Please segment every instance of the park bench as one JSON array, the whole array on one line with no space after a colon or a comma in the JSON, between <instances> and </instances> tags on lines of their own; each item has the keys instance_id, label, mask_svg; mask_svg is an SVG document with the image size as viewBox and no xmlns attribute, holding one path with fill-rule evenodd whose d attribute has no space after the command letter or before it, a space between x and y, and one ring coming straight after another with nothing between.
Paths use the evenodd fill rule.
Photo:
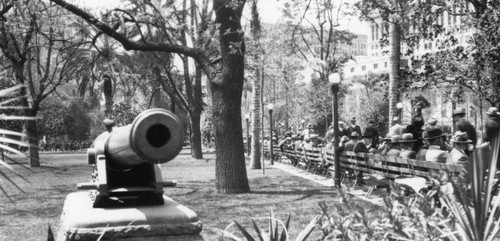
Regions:
<instances>
[{"instance_id":1,"label":"park bench","mask_svg":"<svg viewBox=\"0 0 500 241\"><path fill-rule=\"evenodd\" d=\"M304 148L304 152L306 164L306 170L311 171L314 173L320 172L323 166L323 162L322 148L314 147L310 148Z\"/></svg>"},{"instance_id":2,"label":"park bench","mask_svg":"<svg viewBox=\"0 0 500 241\"><path fill-rule=\"evenodd\" d=\"M450 164L422 161L411 159L381 156L377 154L363 153L357 153L346 151L341 153L339 158L342 171L347 178L355 178L360 172L365 173L365 176L375 176L389 180L396 180L417 192L425 186L421 182L412 184L412 177L420 177L428 181L440 174L445 173L451 176L457 176L463 171L463 166L458 164ZM299 164L307 170L311 170L316 173L320 172L324 175L331 174L334 170L334 155L333 150L329 150L325 151L321 148L313 148L302 151L296 150L292 156L292 151L280 151L273 153L276 155L282 155L295 158L299 160Z\"/></svg>"},{"instance_id":3,"label":"park bench","mask_svg":"<svg viewBox=\"0 0 500 241\"><path fill-rule=\"evenodd\" d=\"M283 154L290 162L290 164L295 166L300 157L300 153L298 154L299 156L297 156L297 152L295 150L294 145L285 145L283 148Z\"/></svg>"}]
</instances>

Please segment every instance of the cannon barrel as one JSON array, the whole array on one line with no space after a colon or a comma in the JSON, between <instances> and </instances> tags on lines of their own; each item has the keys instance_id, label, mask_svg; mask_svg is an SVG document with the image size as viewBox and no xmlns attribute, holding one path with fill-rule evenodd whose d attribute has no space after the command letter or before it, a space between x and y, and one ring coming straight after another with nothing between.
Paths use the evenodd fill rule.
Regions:
<instances>
[{"instance_id":1,"label":"cannon barrel","mask_svg":"<svg viewBox=\"0 0 500 241\"><path fill-rule=\"evenodd\" d=\"M94 142L94 149L89 151L89 163L93 157L104 154L107 159L124 166L132 166L144 163L164 163L169 161L176 157L182 148L184 138L182 125L178 117L169 111L157 108L147 110L138 115L134 120L132 124L117 128L110 133L106 132L98 136Z\"/></svg>"}]
</instances>

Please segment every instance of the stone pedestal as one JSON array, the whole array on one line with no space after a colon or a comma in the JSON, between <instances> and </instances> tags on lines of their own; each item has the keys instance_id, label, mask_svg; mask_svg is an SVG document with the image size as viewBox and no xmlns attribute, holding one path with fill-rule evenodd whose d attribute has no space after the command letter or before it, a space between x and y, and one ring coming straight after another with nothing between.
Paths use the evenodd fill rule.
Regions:
<instances>
[{"instance_id":1,"label":"stone pedestal","mask_svg":"<svg viewBox=\"0 0 500 241\"><path fill-rule=\"evenodd\" d=\"M65 201L58 234L57 241L65 241L76 240L80 241L111 240L136 241L142 240L157 241L205 240L199 234L202 229L202 225L197 216L193 211L165 196L164 195L165 205L118 208L93 208L89 193L87 192L76 192L68 195Z\"/></svg>"}]
</instances>

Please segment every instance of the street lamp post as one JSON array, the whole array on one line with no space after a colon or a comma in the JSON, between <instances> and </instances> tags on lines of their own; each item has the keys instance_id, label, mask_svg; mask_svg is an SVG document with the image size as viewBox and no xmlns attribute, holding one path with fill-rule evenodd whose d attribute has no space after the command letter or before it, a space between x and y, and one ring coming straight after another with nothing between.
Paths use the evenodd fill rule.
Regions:
<instances>
[{"instance_id":1,"label":"street lamp post","mask_svg":"<svg viewBox=\"0 0 500 241\"><path fill-rule=\"evenodd\" d=\"M272 114L274 106L271 102L269 105L268 103L268 108L270 120L270 164L273 165L274 165L273 146L273 121Z\"/></svg>"},{"instance_id":2,"label":"street lamp post","mask_svg":"<svg viewBox=\"0 0 500 241\"><path fill-rule=\"evenodd\" d=\"M340 80L340 76L338 73L334 73L329 76L329 80L331 87L333 97L332 99L333 111L332 116L333 114L334 134L334 161L335 169L334 180L334 184L336 188L341 188L340 176L341 174L340 169L339 146L339 129L338 124L339 120L338 115L338 93Z\"/></svg>"},{"instance_id":3,"label":"street lamp post","mask_svg":"<svg viewBox=\"0 0 500 241\"><path fill-rule=\"evenodd\" d=\"M399 123L401 123L402 117L402 112L403 104L400 102L399 101L396 105L396 107L398 110L398 115Z\"/></svg>"},{"instance_id":4,"label":"street lamp post","mask_svg":"<svg viewBox=\"0 0 500 241\"><path fill-rule=\"evenodd\" d=\"M247 155L250 156L250 144L249 127L249 118L250 118L249 114L247 114L245 115L246 125L246 132L247 148Z\"/></svg>"}]
</instances>

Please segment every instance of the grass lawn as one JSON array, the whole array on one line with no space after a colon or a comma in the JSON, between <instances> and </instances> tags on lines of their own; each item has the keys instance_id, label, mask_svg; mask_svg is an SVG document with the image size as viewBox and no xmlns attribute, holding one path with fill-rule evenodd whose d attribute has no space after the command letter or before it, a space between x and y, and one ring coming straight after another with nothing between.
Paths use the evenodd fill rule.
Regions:
<instances>
[{"instance_id":1,"label":"grass lawn","mask_svg":"<svg viewBox=\"0 0 500 241\"><path fill-rule=\"evenodd\" d=\"M215 166L214 155L205 155L205 160L196 160L189 157L188 150L184 150L175 160L163 165L163 179L168 180L174 180L178 182L177 187L164 189L167 195L196 212L204 225L202 233L205 240L217 240L220 229L224 229L234 220L247 225L251 224L249 217L264 217L269 215L271 209L279 219L285 220L288 214L292 215L291 230L291 237L295 238L300 230L307 225L313 217L320 213L316 203L320 201L335 202L337 195L335 190L292 175L267 165L264 176L261 170L248 170L248 176L252 192L247 194L229 195L217 194L215 187ZM0 184L9 191L12 203L0 192L0 240L45 240L49 223L56 233L64 199L68 193L76 191L76 184L90 180L91 166L87 164L85 153L72 153L70 154L41 154L41 161L42 167L29 171L17 165L13 167L25 176L29 183L14 177L17 182L24 192L20 192L0 177ZM14 176L11 172L0 166L10 176Z\"/></svg>"}]
</instances>

